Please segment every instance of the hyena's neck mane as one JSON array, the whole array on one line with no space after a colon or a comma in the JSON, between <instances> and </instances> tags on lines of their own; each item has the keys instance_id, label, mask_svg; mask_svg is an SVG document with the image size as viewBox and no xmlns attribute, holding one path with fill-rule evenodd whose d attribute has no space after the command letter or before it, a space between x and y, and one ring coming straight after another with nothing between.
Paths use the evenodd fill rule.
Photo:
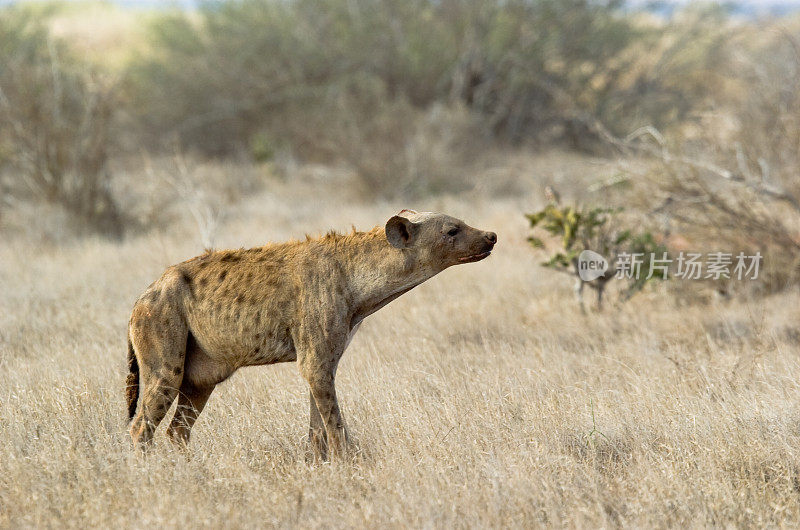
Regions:
<instances>
[{"instance_id":1,"label":"hyena's neck mane","mask_svg":"<svg viewBox=\"0 0 800 530\"><path fill-rule=\"evenodd\" d=\"M351 294L353 302L353 326L358 324L361 320L434 275L425 264L419 262L417 253L412 250L394 248L388 241L383 228L376 227L367 232L354 232L344 235L331 233L320 239L333 245L336 258L345 272L348 290Z\"/></svg>"}]
</instances>

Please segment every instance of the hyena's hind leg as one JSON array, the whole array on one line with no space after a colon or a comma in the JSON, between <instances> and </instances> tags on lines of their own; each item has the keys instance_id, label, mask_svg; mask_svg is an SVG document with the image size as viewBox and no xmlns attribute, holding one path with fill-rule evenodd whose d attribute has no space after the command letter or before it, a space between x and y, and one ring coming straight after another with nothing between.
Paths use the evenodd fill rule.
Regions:
<instances>
[{"instance_id":1,"label":"hyena's hind leg","mask_svg":"<svg viewBox=\"0 0 800 530\"><path fill-rule=\"evenodd\" d=\"M139 407L131 423L130 432L135 445L144 447L150 443L154 432L177 395L182 383L188 330L184 319L180 313L182 291L186 286L182 279L165 277L150 288L134 306L129 333L139 366L140 374L139 388L141 396Z\"/></svg>"},{"instance_id":2,"label":"hyena's hind leg","mask_svg":"<svg viewBox=\"0 0 800 530\"><path fill-rule=\"evenodd\" d=\"M180 387L178 403L175 413L167 433L171 440L180 445L188 444L191 430L197 418L204 408L215 387L230 376L234 370L228 363L210 358L198 345L190 331L187 338L184 366L183 380Z\"/></svg>"},{"instance_id":3,"label":"hyena's hind leg","mask_svg":"<svg viewBox=\"0 0 800 530\"><path fill-rule=\"evenodd\" d=\"M141 367L140 383L141 395L141 400L138 410L131 423L130 432L134 445L143 447L149 444L157 427L164 418L169 408L177 395L182 382L182 375L174 373L182 361L177 355L165 355L162 362L154 362L150 365Z\"/></svg>"},{"instance_id":4,"label":"hyena's hind leg","mask_svg":"<svg viewBox=\"0 0 800 530\"><path fill-rule=\"evenodd\" d=\"M202 411L215 386L199 387L185 379L180 387L177 407L174 416L168 429L167 433L171 440L177 444L182 445L188 444L191 430L197 418Z\"/></svg>"}]
</instances>

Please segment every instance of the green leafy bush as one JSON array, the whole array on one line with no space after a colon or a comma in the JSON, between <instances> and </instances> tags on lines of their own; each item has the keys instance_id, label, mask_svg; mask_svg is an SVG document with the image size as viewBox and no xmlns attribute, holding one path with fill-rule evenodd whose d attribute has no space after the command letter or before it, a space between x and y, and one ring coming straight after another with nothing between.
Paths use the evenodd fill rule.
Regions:
<instances>
[{"instance_id":1,"label":"green leafy bush","mask_svg":"<svg viewBox=\"0 0 800 530\"><path fill-rule=\"evenodd\" d=\"M619 208L588 208L576 206L563 206L551 203L541 210L526 216L532 230L543 230L559 241L548 259L541 263L542 266L565 272L576 277L576 288L582 308L582 290L585 283L579 278L578 257L585 250L591 250L598 253L608 260L609 268L605 274L587 284L596 290L598 295L598 308L602 303L602 298L607 282L616 277L614 266L623 255L642 254L642 261L640 267L644 273L627 279L628 284L623 294L623 299L628 299L643 288L651 280L666 279L665 271L653 267L653 275L648 275L654 258L659 259L667 253L666 247L658 242L651 232L625 228L620 216L623 210ZM546 242L535 233L527 238L533 248L547 249Z\"/></svg>"}]
</instances>

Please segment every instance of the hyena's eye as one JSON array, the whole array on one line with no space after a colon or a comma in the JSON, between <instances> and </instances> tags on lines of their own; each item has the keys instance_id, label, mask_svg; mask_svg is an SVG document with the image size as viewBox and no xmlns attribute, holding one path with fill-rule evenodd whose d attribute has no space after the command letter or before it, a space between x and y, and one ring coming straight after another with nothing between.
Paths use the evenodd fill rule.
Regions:
<instances>
[{"instance_id":1,"label":"hyena's eye","mask_svg":"<svg viewBox=\"0 0 800 530\"><path fill-rule=\"evenodd\" d=\"M458 227L453 227L455 228L451 228L447 233L447 235L452 237L453 236L457 235L460 230Z\"/></svg>"}]
</instances>

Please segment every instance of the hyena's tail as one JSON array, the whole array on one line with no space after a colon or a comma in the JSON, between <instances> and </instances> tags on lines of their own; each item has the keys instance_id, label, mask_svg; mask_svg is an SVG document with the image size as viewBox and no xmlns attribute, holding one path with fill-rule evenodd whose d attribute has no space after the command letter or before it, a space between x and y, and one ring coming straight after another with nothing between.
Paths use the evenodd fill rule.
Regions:
<instances>
[{"instance_id":1,"label":"hyena's tail","mask_svg":"<svg viewBox=\"0 0 800 530\"><path fill-rule=\"evenodd\" d=\"M132 343L130 337L128 339L128 350L127 357L129 372L126 378L126 385L125 392L127 403L129 423L135 415L139 393L139 368Z\"/></svg>"}]
</instances>

